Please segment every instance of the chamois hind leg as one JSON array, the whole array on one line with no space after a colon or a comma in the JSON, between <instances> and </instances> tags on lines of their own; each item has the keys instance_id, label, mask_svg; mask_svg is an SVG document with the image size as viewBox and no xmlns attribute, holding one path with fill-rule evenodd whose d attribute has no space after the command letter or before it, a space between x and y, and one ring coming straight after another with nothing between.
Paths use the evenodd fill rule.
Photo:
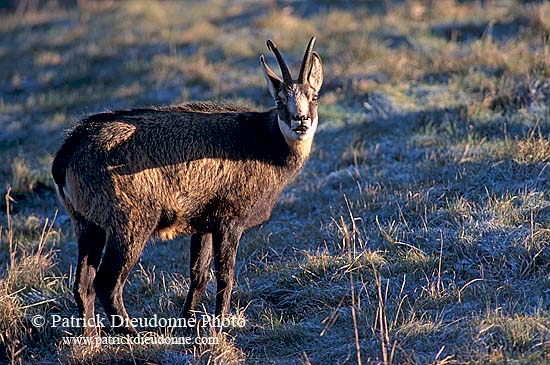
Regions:
<instances>
[{"instance_id":1,"label":"chamois hind leg","mask_svg":"<svg viewBox=\"0 0 550 365\"><path fill-rule=\"evenodd\" d=\"M115 332L121 334L137 334L137 332L131 325L127 326L120 326L120 320L124 321L124 324L129 324L129 317L125 308L123 300L123 293L124 285L129 274L141 255L142 251L149 236L149 231L137 233L136 231L129 232L110 230L108 232L105 252L95 280L95 288L98 296L107 316L113 326ZM114 326L113 319L116 321L116 327Z\"/></svg>"},{"instance_id":2,"label":"chamois hind leg","mask_svg":"<svg viewBox=\"0 0 550 365\"><path fill-rule=\"evenodd\" d=\"M215 271L217 282L216 305L215 312L216 316L224 316L228 314L230 309L230 303L234 277L236 257L238 244L243 231L241 228L231 228L213 234L213 246Z\"/></svg>"},{"instance_id":3,"label":"chamois hind leg","mask_svg":"<svg viewBox=\"0 0 550 365\"><path fill-rule=\"evenodd\" d=\"M87 327L93 324L94 316L95 292L93 284L100 261L105 242L105 231L98 226L86 220L80 216L74 218L74 226L75 234L78 244L78 259L73 291L80 315L85 320L84 334L90 336L98 333L94 326Z\"/></svg>"},{"instance_id":4,"label":"chamois hind leg","mask_svg":"<svg viewBox=\"0 0 550 365\"><path fill-rule=\"evenodd\" d=\"M191 236L190 249L190 287L185 302L183 312L184 317L189 318L199 301L201 296L205 289L209 278L209 271L211 263L212 253L212 234L208 233L202 234L196 233Z\"/></svg>"}]
</instances>

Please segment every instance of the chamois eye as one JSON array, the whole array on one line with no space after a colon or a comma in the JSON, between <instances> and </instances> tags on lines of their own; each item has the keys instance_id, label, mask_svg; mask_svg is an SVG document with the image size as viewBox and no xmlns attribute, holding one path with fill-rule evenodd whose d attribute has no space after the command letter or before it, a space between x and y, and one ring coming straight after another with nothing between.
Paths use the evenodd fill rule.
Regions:
<instances>
[{"instance_id":1,"label":"chamois eye","mask_svg":"<svg viewBox=\"0 0 550 365\"><path fill-rule=\"evenodd\" d=\"M316 93L314 96L313 94L312 101L318 101L318 96Z\"/></svg>"}]
</instances>

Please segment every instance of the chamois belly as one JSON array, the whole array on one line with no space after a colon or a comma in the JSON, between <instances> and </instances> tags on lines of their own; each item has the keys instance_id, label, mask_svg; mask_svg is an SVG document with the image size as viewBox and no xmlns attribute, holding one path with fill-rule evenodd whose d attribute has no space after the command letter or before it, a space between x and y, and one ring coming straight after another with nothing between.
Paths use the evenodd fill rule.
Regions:
<instances>
[{"instance_id":1,"label":"chamois belly","mask_svg":"<svg viewBox=\"0 0 550 365\"><path fill-rule=\"evenodd\" d=\"M178 215L176 211L170 210L163 210L160 215L158 224L154 234L163 240L170 240L175 238L180 235L187 235L195 232L187 220Z\"/></svg>"},{"instance_id":2,"label":"chamois belly","mask_svg":"<svg viewBox=\"0 0 550 365\"><path fill-rule=\"evenodd\" d=\"M175 211L163 211L154 234L163 240L170 240L182 235L187 235L199 232L210 232L215 229L220 224L231 222L241 225L245 228L249 228L260 224L266 221L270 218L271 213L274 202L271 199L267 201L259 201L244 211L235 214L235 210L231 209L227 211L220 210L214 211L206 211L200 216L191 218L179 216Z\"/></svg>"},{"instance_id":3,"label":"chamois belly","mask_svg":"<svg viewBox=\"0 0 550 365\"><path fill-rule=\"evenodd\" d=\"M280 189L265 189L266 184L253 184L257 189L246 189L239 184L227 186L223 189L209 196L188 191L184 192L180 191L175 195L168 194L167 199L163 202L155 234L162 239L172 239L180 235L187 235L199 232L212 232L227 224L236 224L246 229L261 224L270 218L272 209L280 193ZM247 179L237 179L241 183Z\"/></svg>"}]
</instances>

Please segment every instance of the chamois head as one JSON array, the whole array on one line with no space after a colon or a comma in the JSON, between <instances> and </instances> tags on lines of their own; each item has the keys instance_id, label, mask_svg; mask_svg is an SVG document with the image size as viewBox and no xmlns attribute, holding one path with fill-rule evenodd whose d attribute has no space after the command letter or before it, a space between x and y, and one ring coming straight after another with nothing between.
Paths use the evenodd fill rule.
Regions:
<instances>
[{"instance_id":1,"label":"chamois head","mask_svg":"<svg viewBox=\"0 0 550 365\"><path fill-rule=\"evenodd\" d=\"M306 49L297 80L293 78L279 50L271 40L267 40L267 46L276 56L283 78L279 78L269 67L266 63L263 54L260 59L269 90L278 107L278 121L281 131L288 142L310 140L313 136L318 124L317 104L318 96L323 80L322 62L317 52L312 52L316 37L312 37Z\"/></svg>"}]
</instances>

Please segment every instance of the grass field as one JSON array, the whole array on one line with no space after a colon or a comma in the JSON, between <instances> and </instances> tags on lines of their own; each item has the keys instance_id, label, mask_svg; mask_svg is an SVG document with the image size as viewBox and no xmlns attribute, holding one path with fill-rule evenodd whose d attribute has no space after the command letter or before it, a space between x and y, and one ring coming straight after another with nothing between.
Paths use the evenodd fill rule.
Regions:
<instances>
[{"instance_id":1,"label":"grass field","mask_svg":"<svg viewBox=\"0 0 550 365\"><path fill-rule=\"evenodd\" d=\"M0 188L5 196L0 201L0 363L195 364L273 363L284 364L545 364L550 362L550 7L549 1L433 1L373 1L267 2L212 0L201 2L84 2L76 9L46 8L32 13L0 16ZM302 172L280 197L269 222L245 232L239 249L233 305L235 317L247 323L222 333L207 327L199 334L217 339L218 345L64 345L63 336L79 335L78 329L37 327L32 320L35 315L71 317L78 314L71 290L77 251L69 218L58 203L49 171L52 157L72 122L92 113L141 106L175 104L190 100L223 100L265 109L272 106L257 56L263 52L275 66L264 40L273 38L296 71L309 36L317 35L317 49L324 61L325 81L320 98L320 123L312 156ZM130 314L135 317L178 317L189 283L188 237L166 242L151 242L131 275L124 296ZM202 302L212 314L215 285L211 281ZM147 331L148 336L181 335L181 329Z\"/></svg>"}]
</instances>

